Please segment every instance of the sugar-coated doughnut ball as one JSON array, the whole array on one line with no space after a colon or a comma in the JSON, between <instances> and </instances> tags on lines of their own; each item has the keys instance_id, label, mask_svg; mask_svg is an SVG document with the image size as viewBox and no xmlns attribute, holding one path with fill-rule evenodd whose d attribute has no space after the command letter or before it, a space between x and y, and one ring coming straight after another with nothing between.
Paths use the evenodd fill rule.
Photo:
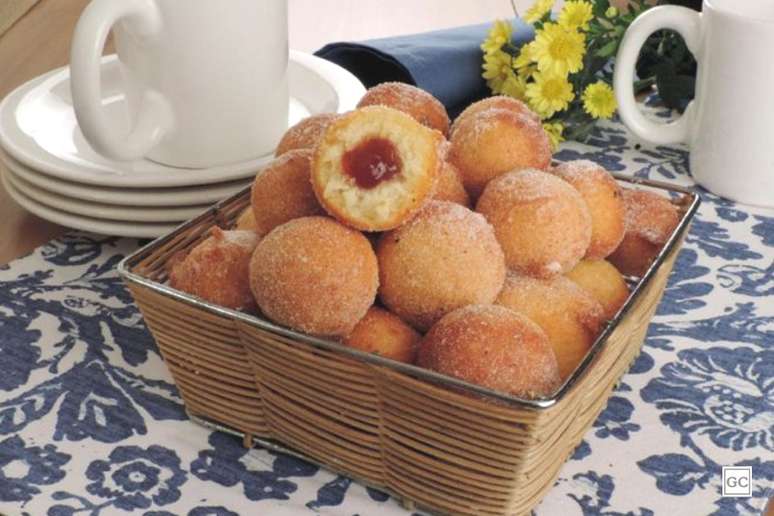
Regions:
<instances>
[{"instance_id":1,"label":"sugar-coated doughnut ball","mask_svg":"<svg viewBox=\"0 0 774 516\"><path fill-rule=\"evenodd\" d=\"M489 305L471 305L456 310L448 314L435 324L420 343L417 360L419 366L451 376L501 392L525 398L548 397L561 384L556 358L545 334L535 323L511 310L501 306Z\"/></svg>"},{"instance_id":2,"label":"sugar-coated doughnut ball","mask_svg":"<svg viewBox=\"0 0 774 516\"><path fill-rule=\"evenodd\" d=\"M505 174L491 181L478 201L477 210L484 215L492 225L505 254L508 267L520 273L538 277L549 277L567 272L573 268L585 254L591 239L591 216L584 200L570 184L546 172L535 170L522 170Z\"/></svg>"},{"instance_id":3,"label":"sugar-coated doughnut ball","mask_svg":"<svg viewBox=\"0 0 774 516\"><path fill-rule=\"evenodd\" d=\"M456 203L466 207L470 207L470 198L462 183L459 173L455 166L449 162L444 160L441 164L439 171L439 176L434 199L440 201L447 201Z\"/></svg>"},{"instance_id":4,"label":"sugar-coated doughnut ball","mask_svg":"<svg viewBox=\"0 0 774 516\"><path fill-rule=\"evenodd\" d=\"M483 217L458 204L432 200L416 217L401 227L382 236L377 248L380 270L380 298L383 304L404 320L421 331L426 330L448 312L467 305L492 303L501 289L506 273L505 260L492 228Z\"/></svg>"},{"instance_id":5,"label":"sugar-coated doughnut ball","mask_svg":"<svg viewBox=\"0 0 774 516\"><path fill-rule=\"evenodd\" d=\"M329 113L324 113L311 116L302 120L288 129L281 139L275 152L275 156L280 156L292 150L301 149L314 149L328 125L340 115Z\"/></svg>"},{"instance_id":6,"label":"sugar-coated doughnut ball","mask_svg":"<svg viewBox=\"0 0 774 516\"><path fill-rule=\"evenodd\" d=\"M449 132L452 136L459 125L465 120L474 117L478 114L491 108L495 108L509 110L519 114L523 114L533 118L536 122L540 122L540 117L523 102L512 97L499 95L501 96L492 96L478 101L471 104L456 118Z\"/></svg>"},{"instance_id":7,"label":"sugar-coated doughnut ball","mask_svg":"<svg viewBox=\"0 0 774 516\"><path fill-rule=\"evenodd\" d=\"M257 246L250 262L250 286L258 306L267 317L278 323L307 333L324 336L347 336L374 302L378 284L378 267L376 257L369 242L361 233L346 227L327 217L305 217L292 220L274 229Z\"/></svg>"},{"instance_id":8,"label":"sugar-coated doughnut ball","mask_svg":"<svg viewBox=\"0 0 774 516\"><path fill-rule=\"evenodd\" d=\"M445 108L442 103L429 93L419 88L405 83L395 82L386 82L370 88L359 102L357 108L375 105L380 105L388 107L404 112L426 127L437 130L444 135L448 133L450 121Z\"/></svg>"},{"instance_id":9,"label":"sugar-coated doughnut ball","mask_svg":"<svg viewBox=\"0 0 774 516\"><path fill-rule=\"evenodd\" d=\"M296 218L315 215L319 215L324 213L315 196L310 182L311 150L293 150L284 154L270 163L257 174L252 186L251 204L256 225L256 232L260 235L265 235L278 226Z\"/></svg>"},{"instance_id":10,"label":"sugar-coated doughnut ball","mask_svg":"<svg viewBox=\"0 0 774 516\"><path fill-rule=\"evenodd\" d=\"M563 163L551 171L575 187L584 199L589 209L592 221L592 232L591 241L585 257L594 260L602 259L608 256L617 248L624 236L624 230L625 210L621 188L612 176L602 167L585 159Z\"/></svg>"},{"instance_id":11,"label":"sugar-coated doughnut ball","mask_svg":"<svg viewBox=\"0 0 774 516\"><path fill-rule=\"evenodd\" d=\"M386 310L373 306L357 324L350 335L344 340L344 344L363 351L377 354L386 358L407 363L414 363L418 343L421 339L421 335L395 315Z\"/></svg>"},{"instance_id":12,"label":"sugar-coated doughnut ball","mask_svg":"<svg viewBox=\"0 0 774 516\"><path fill-rule=\"evenodd\" d=\"M256 221L253 213L252 206L249 206L245 209L244 209L237 219L235 223L234 230L252 231L257 232Z\"/></svg>"},{"instance_id":13,"label":"sugar-coated doughnut ball","mask_svg":"<svg viewBox=\"0 0 774 516\"><path fill-rule=\"evenodd\" d=\"M526 168L547 169L550 164L552 154L550 141L541 124L528 114L518 113L508 109L490 108L465 118L459 123L451 139L451 148L449 152L449 160L458 168L467 191L474 199L478 197L488 182L500 175L513 170Z\"/></svg>"},{"instance_id":14,"label":"sugar-coated doughnut ball","mask_svg":"<svg viewBox=\"0 0 774 516\"><path fill-rule=\"evenodd\" d=\"M620 271L625 275L640 276L645 273L679 223L680 216L676 207L666 198L657 194L643 190L624 189L623 197L626 210L625 225L625 235L619 247L607 259Z\"/></svg>"},{"instance_id":15,"label":"sugar-coated doughnut ball","mask_svg":"<svg viewBox=\"0 0 774 516\"><path fill-rule=\"evenodd\" d=\"M497 299L497 303L525 316L541 327L546 334L555 354L558 363L560 376L565 379L575 370L588 351L601 330L603 319L603 308L591 295L563 275L548 279L541 279L513 274L509 274L503 289Z\"/></svg>"},{"instance_id":16,"label":"sugar-coated doughnut ball","mask_svg":"<svg viewBox=\"0 0 774 516\"><path fill-rule=\"evenodd\" d=\"M192 249L186 256L181 258L172 265L169 276L170 285L174 288L188 293L220 306L237 310L254 311L255 303L248 282L248 269L251 257L260 238L252 231L224 231L215 226L211 231L211 235Z\"/></svg>"},{"instance_id":17,"label":"sugar-coated doughnut ball","mask_svg":"<svg viewBox=\"0 0 774 516\"><path fill-rule=\"evenodd\" d=\"M366 231L383 231L395 228L413 216L432 197L437 181L443 137L439 132L426 128L405 113L383 106L368 106L342 116L330 125L316 149L312 165L312 182L315 194L328 213L350 227Z\"/></svg>"},{"instance_id":18,"label":"sugar-coated doughnut ball","mask_svg":"<svg viewBox=\"0 0 774 516\"><path fill-rule=\"evenodd\" d=\"M612 319L629 297L629 288L620 272L611 264L604 260L582 260L574 269L567 273L567 277L589 293L603 306L605 319Z\"/></svg>"}]
</instances>

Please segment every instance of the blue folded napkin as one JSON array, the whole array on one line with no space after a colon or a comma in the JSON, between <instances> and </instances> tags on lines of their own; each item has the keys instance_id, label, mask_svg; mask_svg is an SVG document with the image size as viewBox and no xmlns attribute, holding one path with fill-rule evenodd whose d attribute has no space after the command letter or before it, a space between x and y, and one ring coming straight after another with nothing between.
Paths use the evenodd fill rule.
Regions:
<instances>
[{"instance_id":1,"label":"blue folded napkin","mask_svg":"<svg viewBox=\"0 0 774 516\"><path fill-rule=\"evenodd\" d=\"M482 53L480 46L492 25L488 23L418 34L370 40L361 43L345 42L331 43L319 50L315 54L342 66L359 78L367 88L386 81L405 82L419 87L438 97L453 117L471 102L485 96L489 93L482 77ZM534 38L533 27L518 19L513 19L513 39L517 46Z\"/></svg>"}]
</instances>

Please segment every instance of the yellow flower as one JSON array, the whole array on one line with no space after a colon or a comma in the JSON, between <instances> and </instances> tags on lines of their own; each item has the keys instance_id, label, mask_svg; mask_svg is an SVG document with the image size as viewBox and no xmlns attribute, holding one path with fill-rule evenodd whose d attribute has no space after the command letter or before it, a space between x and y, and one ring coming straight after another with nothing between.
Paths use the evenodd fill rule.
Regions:
<instances>
[{"instance_id":1,"label":"yellow flower","mask_svg":"<svg viewBox=\"0 0 774 516\"><path fill-rule=\"evenodd\" d=\"M541 72L552 73L565 76L569 73L575 73L583 67L583 57L586 51L584 35L576 30L563 27L553 23L547 23L537 34L532 46L533 59L538 63L538 67Z\"/></svg>"},{"instance_id":2,"label":"yellow flower","mask_svg":"<svg viewBox=\"0 0 774 516\"><path fill-rule=\"evenodd\" d=\"M518 76L513 76L506 79L503 83L501 89L501 93L508 96L521 100L525 100L526 89L527 85L526 78Z\"/></svg>"},{"instance_id":3,"label":"yellow flower","mask_svg":"<svg viewBox=\"0 0 774 516\"><path fill-rule=\"evenodd\" d=\"M512 36L512 27L509 22L502 20L496 20L489 32L486 40L482 43L481 48L485 54L490 54L502 49L503 46L511 42Z\"/></svg>"},{"instance_id":4,"label":"yellow flower","mask_svg":"<svg viewBox=\"0 0 774 516\"><path fill-rule=\"evenodd\" d=\"M556 150L560 143L564 141L563 132L565 128L564 124L560 122L544 122L543 127L549 137L553 150Z\"/></svg>"},{"instance_id":5,"label":"yellow flower","mask_svg":"<svg viewBox=\"0 0 774 516\"><path fill-rule=\"evenodd\" d=\"M617 17L619 13L618 9L614 6L610 6L605 12L605 16L608 18L612 18Z\"/></svg>"},{"instance_id":6,"label":"yellow flower","mask_svg":"<svg viewBox=\"0 0 774 516\"><path fill-rule=\"evenodd\" d=\"M602 81L597 81L586 88L582 96L584 108L586 112L595 118L611 118L617 109L617 102L612 88L606 83Z\"/></svg>"},{"instance_id":7,"label":"yellow flower","mask_svg":"<svg viewBox=\"0 0 774 516\"><path fill-rule=\"evenodd\" d=\"M529 44L524 44L521 48L518 55L515 58L513 62L513 67L518 70L529 65L533 62L533 55L531 43Z\"/></svg>"},{"instance_id":8,"label":"yellow flower","mask_svg":"<svg viewBox=\"0 0 774 516\"><path fill-rule=\"evenodd\" d=\"M534 82L527 85L526 94L530 106L544 119L549 118L559 111L566 109L574 98L573 88L565 76L542 72L538 72L533 75Z\"/></svg>"},{"instance_id":9,"label":"yellow flower","mask_svg":"<svg viewBox=\"0 0 774 516\"><path fill-rule=\"evenodd\" d=\"M555 0L536 0L534 4L527 10L523 18L528 23L533 24L541 19L552 10Z\"/></svg>"},{"instance_id":10,"label":"yellow flower","mask_svg":"<svg viewBox=\"0 0 774 516\"><path fill-rule=\"evenodd\" d=\"M501 93L503 83L509 78L515 76L512 66L512 57L506 52L500 50L489 54L485 54L483 68L483 78L487 80L487 83L492 91L496 93Z\"/></svg>"},{"instance_id":11,"label":"yellow flower","mask_svg":"<svg viewBox=\"0 0 774 516\"><path fill-rule=\"evenodd\" d=\"M583 0L568 0L560 13L558 20L560 25L570 29L588 30L589 26L589 22L593 17L593 7L591 3Z\"/></svg>"}]
</instances>

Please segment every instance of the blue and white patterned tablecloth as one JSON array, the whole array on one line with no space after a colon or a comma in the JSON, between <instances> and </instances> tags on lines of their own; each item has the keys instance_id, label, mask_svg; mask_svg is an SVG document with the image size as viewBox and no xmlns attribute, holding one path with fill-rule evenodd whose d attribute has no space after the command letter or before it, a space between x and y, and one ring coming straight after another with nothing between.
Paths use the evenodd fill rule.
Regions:
<instances>
[{"instance_id":1,"label":"blue and white patterned tablecloth","mask_svg":"<svg viewBox=\"0 0 774 516\"><path fill-rule=\"evenodd\" d=\"M299 460L261 450L246 451L236 438L204 429L188 421L178 394L141 317L114 269L120 258L138 247L138 241L73 233L0 270L0 512L6 514L54 515L174 515L407 514L393 499ZM652 515L760 514L767 498L774 496L774 211L737 205L700 190L704 202L678 260L642 353L563 470L556 485L536 511L537 515ZM686 171L687 152L682 148L656 147L637 142L616 122L602 125L588 144L566 143L558 159L590 158L613 170L692 186ZM721 498L721 466L752 466L753 498Z\"/></svg>"}]
</instances>

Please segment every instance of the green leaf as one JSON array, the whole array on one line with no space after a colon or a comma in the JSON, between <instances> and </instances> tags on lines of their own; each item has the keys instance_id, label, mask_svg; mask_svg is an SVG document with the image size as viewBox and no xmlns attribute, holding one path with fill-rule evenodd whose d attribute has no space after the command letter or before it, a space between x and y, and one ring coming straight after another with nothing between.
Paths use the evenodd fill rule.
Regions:
<instances>
[{"instance_id":1,"label":"green leaf","mask_svg":"<svg viewBox=\"0 0 774 516\"><path fill-rule=\"evenodd\" d=\"M603 58L608 58L613 56L616 52L619 44L619 40L615 39L610 41L599 49L594 55Z\"/></svg>"}]
</instances>

